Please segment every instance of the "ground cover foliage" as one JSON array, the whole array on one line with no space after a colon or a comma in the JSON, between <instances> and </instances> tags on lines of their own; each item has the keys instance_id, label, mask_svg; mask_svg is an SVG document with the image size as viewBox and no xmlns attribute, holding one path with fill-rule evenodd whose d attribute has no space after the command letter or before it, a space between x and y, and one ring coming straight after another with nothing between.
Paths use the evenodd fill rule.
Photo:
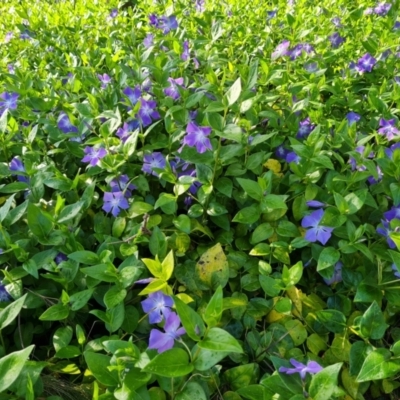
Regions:
<instances>
[{"instance_id":1,"label":"ground cover foliage","mask_svg":"<svg viewBox=\"0 0 400 400\"><path fill-rule=\"evenodd\" d=\"M84 0L62 1L3 1L0 7L0 272L0 399L152 399L297 400L398 398L400 363L400 153L397 102L400 98L398 1L391 3L332 1L244 1L216 2L190 1L130 2Z\"/></svg>"}]
</instances>

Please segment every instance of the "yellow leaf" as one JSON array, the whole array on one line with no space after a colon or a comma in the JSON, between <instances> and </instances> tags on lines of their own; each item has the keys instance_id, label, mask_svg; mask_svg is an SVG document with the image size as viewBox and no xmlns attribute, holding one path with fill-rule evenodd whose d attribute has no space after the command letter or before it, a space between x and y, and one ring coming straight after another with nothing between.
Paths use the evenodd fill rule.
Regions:
<instances>
[{"instance_id":1,"label":"yellow leaf","mask_svg":"<svg viewBox=\"0 0 400 400\"><path fill-rule=\"evenodd\" d=\"M163 261L161 265L161 274L160 278L165 280L166 282L171 277L174 269L174 257L172 249L168 254Z\"/></svg>"},{"instance_id":2,"label":"yellow leaf","mask_svg":"<svg viewBox=\"0 0 400 400\"><path fill-rule=\"evenodd\" d=\"M262 165L266 166L265 167L273 171L274 174L280 177L284 176L283 175L280 171L281 171L281 165L279 161L274 159L270 159Z\"/></svg>"},{"instance_id":3,"label":"yellow leaf","mask_svg":"<svg viewBox=\"0 0 400 400\"><path fill-rule=\"evenodd\" d=\"M288 298L293 302L294 307L292 311L293 315L299 318L303 317L302 316L302 306L301 295L301 291L294 286L293 286L286 290L286 294Z\"/></svg>"},{"instance_id":4,"label":"yellow leaf","mask_svg":"<svg viewBox=\"0 0 400 400\"><path fill-rule=\"evenodd\" d=\"M199 285L199 289L207 290L208 289L216 289L220 285L224 288L229 278L229 268L227 259L220 244L219 243L214 246L203 253L196 265L195 272Z\"/></svg>"},{"instance_id":5,"label":"yellow leaf","mask_svg":"<svg viewBox=\"0 0 400 400\"><path fill-rule=\"evenodd\" d=\"M139 293L139 295L146 295L163 289L167 287L167 282L163 280L159 279L152 281L148 286Z\"/></svg>"},{"instance_id":6,"label":"yellow leaf","mask_svg":"<svg viewBox=\"0 0 400 400\"><path fill-rule=\"evenodd\" d=\"M194 299L188 295L184 293L180 293L175 296L177 297L181 300L186 304L188 304L195 301L194 300Z\"/></svg>"}]
</instances>

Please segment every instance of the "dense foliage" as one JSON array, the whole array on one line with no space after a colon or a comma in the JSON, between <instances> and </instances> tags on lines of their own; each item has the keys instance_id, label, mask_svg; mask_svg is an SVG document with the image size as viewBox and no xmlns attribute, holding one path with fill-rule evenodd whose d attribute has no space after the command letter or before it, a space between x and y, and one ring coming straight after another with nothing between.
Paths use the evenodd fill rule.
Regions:
<instances>
[{"instance_id":1,"label":"dense foliage","mask_svg":"<svg viewBox=\"0 0 400 400\"><path fill-rule=\"evenodd\" d=\"M56 399L295 400L398 398L400 366L400 136L397 107L400 97L398 0L391 3L298 0L206 2L202 0L121 2L100 0L4 0L0 6L0 318L0 399Z\"/></svg>"}]
</instances>

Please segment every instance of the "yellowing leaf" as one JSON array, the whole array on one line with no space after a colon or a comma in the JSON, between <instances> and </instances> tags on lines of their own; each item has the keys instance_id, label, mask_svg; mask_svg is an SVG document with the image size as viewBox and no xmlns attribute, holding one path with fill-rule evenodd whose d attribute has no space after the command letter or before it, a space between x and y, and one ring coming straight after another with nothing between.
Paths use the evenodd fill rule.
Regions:
<instances>
[{"instance_id":1,"label":"yellowing leaf","mask_svg":"<svg viewBox=\"0 0 400 400\"><path fill-rule=\"evenodd\" d=\"M152 281L148 286L139 293L139 295L146 295L163 289L167 286L167 282L163 280L159 279Z\"/></svg>"},{"instance_id":2,"label":"yellowing leaf","mask_svg":"<svg viewBox=\"0 0 400 400\"><path fill-rule=\"evenodd\" d=\"M301 295L301 291L294 286L293 286L286 290L286 294L292 302L294 306L292 311L293 315L299 318L303 317L302 316L302 306Z\"/></svg>"},{"instance_id":3,"label":"yellowing leaf","mask_svg":"<svg viewBox=\"0 0 400 400\"><path fill-rule=\"evenodd\" d=\"M194 300L191 296L190 296L184 293L180 293L175 296L177 297L181 300L186 304L188 304L195 301Z\"/></svg>"},{"instance_id":4,"label":"yellowing leaf","mask_svg":"<svg viewBox=\"0 0 400 400\"><path fill-rule=\"evenodd\" d=\"M165 258L161 264L161 268L162 276L159 277L163 279L167 281L172 275L174 268L174 257L172 249Z\"/></svg>"},{"instance_id":5,"label":"yellowing leaf","mask_svg":"<svg viewBox=\"0 0 400 400\"><path fill-rule=\"evenodd\" d=\"M280 177L284 176L283 175L280 171L281 171L281 165L279 161L274 159L270 159L263 164L266 168L267 168L271 170L276 175Z\"/></svg>"},{"instance_id":6,"label":"yellowing leaf","mask_svg":"<svg viewBox=\"0 0 400 400\"><path fill-rule=\"evenodd\" d=\"M228 262L226 257L220 244L219 243L214 246L203 253L195 268L195 274L199 284L199 288L203 290L212 289L216 289L220 284L223 288L229 280L229 271Z\"/></svg>"}]
</instances>

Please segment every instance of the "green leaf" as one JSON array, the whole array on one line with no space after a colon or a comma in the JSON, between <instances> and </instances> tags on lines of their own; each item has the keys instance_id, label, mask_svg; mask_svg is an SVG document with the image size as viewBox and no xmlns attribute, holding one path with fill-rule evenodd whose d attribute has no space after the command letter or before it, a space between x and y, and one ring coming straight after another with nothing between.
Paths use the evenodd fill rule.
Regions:
<instances>
[{"instance_id":1,"label":"green leaf","mask_svg":"<svg viewBox=\"0 0 400 400\"><path fill-rule=\"evenodd\" d=\"M223 294L221 286L218 286L214 294L208 303L203 316L204 320L208 326L208 327L212 327L218 324L220 320L222 315L223 305Z\"/></svg>"},{"instance_id":2,"label":"green leaf","mask_svg":"<svg viewBox=\"0 0 400 400\"><path fill-rule=\"evenodd\" d=\"M251 243L254 244L264 241L271 237L274 233L274 228L268 223L263 223L258 226L257 227L252 234L251 239Z\"/></svg>"},{"instance_id":3,"label":"green leaf","mask_svg":"<svg viewBox=\"0 0 400 400\"><path fill-rule=\"evenodd\" d=\"M185 376L192 372L194 368L193 365L189 364L189 357L186 351L182 349L178 348L173 348L162 353L158 355L153 359L143 368L143 371L153 373L157 375L171 378L176 377Z\"/></svg>"},{"instance_id":4,"label":"green leaf","mask_svg":"<svg viewBox=\"0 0 400 400\"><path fill-rule=\"evenodd\" d=\"M286 287L286 288L290 288L292 286L296 285L300 280L302 276L303 270L303 265L301 261L299 261L293 266L289 269L285 266L283 267L282 276L282 281Z\"/></svg>"},{"instance_id":5,"label":"green leaf","mask_svg":"<svg viewBox=\"0 0 400 400\"><path fill-rule=\"evenodd\" d=\"M374 339L375 340L382 339L389 325L387 325L383 314L381 309L375 300L368 309L364 313L361 318L360 323L361 334L366 338Z\"/></svg>"},{"instance_id":6,"label":"green leaf","mask_svg":"<svg viewBox=\"0 0 400 400\"><path fill-rule=\"evenodd\" d=\"M68 317L69 313L69 307L66 305L60 304L56 304L47 309L46 311L39 316L39 320L44 321L57 321L62 320Z\"/></svg>"},{"instance_id":7,"label":"green leaf","mask_svg":"<svg viewBox=\"0 0 400 400\"><path fill-rule=\"evenodd\" d=\"M262 212L269 212L278 209L287 209L287 206L282 196L271 194L268 195L262 198L261 207Z\"/></svg>"},{"instance_id":8,"label":"green leaf","mask_svg":"<svg viewBox=\"0 0 400 400\"><path fill-rule=\"evenodd\" d=\"M2 330L13 322L13 320L17 317L20 312L22 308L27 295L26 293L25 295L10 304L0 311L0 330Z\"/></svg>"},{"instance_id":9,"label":"green leaf","mask_svg":"<svg viewBox=\"0 0 400 400\"><path fill-rule=\"evenodd\" d=\"M194 357L193 364L195 369L201 371L205 371L211 368L224 358L230 354L229 352L213 351L200 348L196 345L192 349L192 357Z\"/></svg>"},{"instance_id":10,"label":"green leaf","mask_svg":"<svg viewBox=\"0 0 400 400\"><path fill-rule=\"evenodd\" d=\"M62 348L68 346L70 342L72 339L73 333L73 329L69 326L65 326L67 327L62 327L57 329L53 336L53 345L55 349L56 352L60 350Z\"/></svg>"},{"instance_id":11,"label":"green leaf","mask_svg":"<svg viewBox=\"0 0 400 400\"><path fill-rule=\"evenodd\" d=\"M340 311L327 309L329 310L321 310L316 312L317 320L329 331L335 333L341 333L346 327L346 317Z\"/></svg>"},{"instance_id":12,"label":"green leaf","mask_svg":"<svg viewBox=\"0 0 400 400\"><path fill-rule=\"evenodd\" d=\"M102 384L106 386L113 387L119 385L118 372L115 370L109 370L107 366L110 366L111 357L101 354L95 353L91 351L84 351L84 357L88 368L96 379Z\"/></svg>"},{"instance_id":13,"label":"green leaf","mask_svg":"<svg viewBox=\"0 0 400 400\"><path fill-rule=\"evenodd\" d=\"M216 351L230 352L237 353L244 353L240 345L234 337L226 331L220 328L212 327L207 333L205 338L197 344L199 347L207 350Z\"/></svg>"},{"instance_id":14,"label":"green leaf","mask_svg":"<svg viewBox=\"0 0 400 400\"><path fill-rule=\"evenodd\" d=\"M14 200L15 194L13 194L8 198L4 204L0 209L0 222L4 221L4 220L9 212L9 211Z\"/></svg>"},{"instance_id":15,"label":"green leaf","mask_svg":"<svg viewBox=\"0 0 400 400\"><path fill-rule=\"evenodd\" d=\"M103 299L105 304L108 309L112 308L116 306L124 300L127 294L126 290L118 286L113 286L106 292Z\"/></svg>"},{"instance_id":16,"label":"green leaf","mask_svg":"<svg viewBox=\"0 0 400 400\"><path fill-rule=\"evenodd\" d=\"M35 345L31 345L31 346L19 351L14 352L0 359L0 393L4 393L7 388L17 379L23 368Z\"/></svg>"},{"instance_id":17,"label":"green leaf","mask_svg":"<svg viewBox=\"0 0 400 400\"><path fill-rule=\"evenodd\" d=\"M241 87L241 81L239 77L228 90L225 94L224 99L226 99L228 106L232 106L239 98L241 93L242 88Z\"/></svg>"},{"instance_id":18,"label":"green leaf","mask_svg":"<svg viewBox=\"0 0 400 400\"><path fill-rule=\"evenodd\" d=\"M361 189L349 194L344 198L347 203L349 207L349 214L353 214L360 210L364 204L367 197L368 191L368 189Z\"/></svg>"},{"instance_id":19,"label":"green leaf","mask_svg":"<svg viewBox=\"0 0 400 400\"><path fill-rule=\"evenodd\" d=\"M200 384L196 382L189 382L184 388L184 389L175 396L175 400L207 400L207 397L204 391L204 390Z\"/></svg>"},{"instance_id":20,"label":"green leaf","mask_svg":"<svg viewBox=\"0 0 400 400\"><path fill-rule=\"evenodd\" d=\"M92 265L98 264L100 262L99 258L95 253L88 251L78 251L68 255L68 258L83 264Z\"/></svg>"},{"instance_id":21,"label":"green leaf","mask_svg":"<svg viewBox=\"0 0 400 400\"><path fill-rule=\"evenodd\" d=\"M314 400L323 400L330 399L337 387L338 375L340 370L342 366L342 362L328 366L313 376L311 382L309 389L310 396Z\"/></svg>"},{"instance_id":22,"label":"green leaf","mask_svg":"<svg viewBox=\"0 0 400 400\"><path fill-rule=\"evenodd\" d=\"M357 382L362 382L374 380L383 379L389 378L397 374L400 370L400 360L391 360L392 355L390 351L384 348L378 348L368 354L361 368L360 372L357 377Z\"/></svg>"},{"instance_id":23,"label":"green leaf","mask_svg":"<svg viewBox=\"0 0 400 400\"><path fill-rule=\"evenodd\" d=\"M46 238L50 233L53 229L53 224L51 218L48 214L44 212L38 207L33 204L29 203L27 211L27 216L29 229L31 230L34 235L40 238Z\"/></svg>"},{"instance_id":24,"label":"green leaf","mask_svg":"<svg viewBox=\"0 0 400 400\"><path fill-rule=\"evenodd\" d=\"M318 258L317 272L328 268L336 264L340 257L340 252L334 248L332 247L327 247L322 250Z\"/></svg>"},{"instance_id":25,"label":"green leaf","mask_svg":"<svg viewBox=\"0 0 400 400\"><path fill-rule=\"evenodd\" d=\"M57 220L58 223L64 223L76 217L82 209L84 205L84 201L79 201L79 202L66 206L63 208Z\"/></svg>"},{"instance_id":26,"label":"green leaf","mask_svg":"<svg viewBox=\"0 0 400 400\"><path fill-rule=\"evenodd\" d=\"M234 217L232 221L232 222L236 222L246 224L252 224L256 222L260 219L261 212L260 211L259 206L254 204L254 205L247 207L242 208Z\"/></svg>"},{"instance_id":27,"label":"green leaf","mask_svg":"<svg viewBox=\"0 0 400 400\"><path fill-rule=\"evenodd\" d=\"M240 178L236 178L238 182L245 192L247 194L252 198L260 202L263 196L263 192L262 189L258 183L252 180Z\"/></svg>"},{"instance_id":28,"label":"green leaf","mask_svg":"<svg viewBox=\"0 0 400 400\"><path fill-rule=\"evenodd\" d=\"M174 301L177 312L181 320L182 324L185 329L188 336L195 341L199 341L204 334L205 330L205 326L199 314L189 306L180 299L174 295Z\"/></svg>"},{"instance_id":29,"label":"green leaf","mask_svg":"<svg viewBox=\"0 0 400 400\"><path fill-rule=\"evenodd\" d=\"M185 233L190 234L191 230L191 224L190 219L187 215L183 214L182 214L173 220L173 222L174 226L178 229Z\"/></svg>"},{"instance_id":30,"label":"green leaf","mask_svg":"<svg viewBox=\"0 0 400 400\"><path fill-rule=\"evenodd\" d=\"M92 296L94 289L87 289L82 291L75 293L71 295L69 301L71 305L71 309L72 311L76 311L84 307Z\"/></svg>"},{"instance_id":31,"label":"green leaf","mask_svg":"<svg viewBox=\"0 0 400 400\"><path fill-rule=\"evenodd\" d=\"M89 267L81 268L80 271L88 276L92 277L92 278L106 282L117 282L119 277L116 270L114 266L109 263L107 264L101 264Z\"/></svg>"}]
</instances>

